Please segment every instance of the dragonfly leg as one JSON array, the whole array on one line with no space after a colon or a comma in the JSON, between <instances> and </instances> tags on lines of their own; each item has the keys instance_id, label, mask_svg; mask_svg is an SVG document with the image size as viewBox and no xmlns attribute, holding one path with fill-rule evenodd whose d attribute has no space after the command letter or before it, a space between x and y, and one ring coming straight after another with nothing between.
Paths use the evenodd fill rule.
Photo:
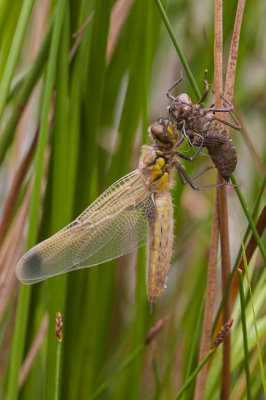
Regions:
<instances>
[{"instance_id":1,"label":"dragonfly leg","mask_svg":"<svg viewBox=\"0 0 266 400\"><path fill-rule=\"evenodd\" d=\"M224 186L224 185L231 186L237 186L239 185L229 184L226 182L225 182L218 184L210 185L202 187L195 186L191 178L189 178L189 177L185 171L181 166L182 165L178 165L178 172L179 178L182 174L182 179L180 177L180 179L183 184L184 179L186 181L185 184L187 183L195 190L204 190L217 187Z\"/></svg>"},{"instance_id":2,"label":"dragonfly leg","mask_svg":"<svg viewBox=\"0 0 266 400\"><path fill-rule=\"evenodd\" d=\"M176 147L178 147L182 144L185 139L185 138L183 135L179 140L176 145Z\"/></svg>"},{"instance_id":3,"label":"dragonfly leg","mask_svg":"<svg viewBox=\"0 0 266 400\"><path fill-rule=\"evenodd\" d=\"M189 179L192 181L196 180L198 178L209 170L217 167L213 166L210 166L208 167L207 167L197 174L191 178ZM186 185L188 182L184 180L184 179L182 175L179 170L178 168L177 170L178 174L180 179L182 183L182 184Z\"/></svg>"}]
</instances>

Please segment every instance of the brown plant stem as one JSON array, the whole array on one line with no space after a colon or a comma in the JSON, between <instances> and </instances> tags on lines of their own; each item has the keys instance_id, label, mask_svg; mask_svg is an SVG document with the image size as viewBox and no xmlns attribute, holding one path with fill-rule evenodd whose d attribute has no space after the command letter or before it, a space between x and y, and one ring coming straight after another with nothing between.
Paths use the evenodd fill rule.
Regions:
<instances>
[{"instance_id":1,"label":"brown plant stem","mask_svg":"<svg viewBox=\"0 0 266 400\"><path fill-rule=\"evenodd\" d=\"M233 95L234 84L235 80L236 64L238 48L239 39L244 8L245 4L245 0L239 0L236 15L233 34L232 39L228 61L227 71L226 76L225 93L226 97L229 101L232 101ZM216 332L220 330L222 325L226 318L220 318L216 328ZM227 118L226 114L223 118ZM227 129L226 125L224 129Z\"/></svg>"},{"instance_id":2,"label":"brown plant stem","mask_svg":"<svg viewBox=\"0 0 266 400\"><path fill-rule=\"evenodd\" d=\"M226 186L222 186L216 189L218 201L218 216L220 235L222 267L222 289L224 293L231 269L229 235L228 220L227 190ZM222 22L223 12L222 7L223 5L222 0L215 0L215 32L214 55L214 75L215 97L215 103L216 107L222 107L221 94L223 90L223 78L222 74L223 58L222 52L223 50L223 35ZM223 343L222 379L221 398L225 400L229 399L230 391L230 381L231 377L230 364L230 332L226 337ZM225 324L230 318L231 311L230 296L227 297L224 308L224 314L223 323ZM219 173L217 173L217 183L222 183L223 179ZM223 114L221 118L225 118Z\"/></svg>"},{"instance_id":3,"label":"brown plant stem","mask_svg":"<svg viewBox=\"0 0 266 400\"><path fill-rule=\"evenodd\" d=\"M216 189L214 206L212 230L210 249L206 294L206 299L204 313L201 342L200 347L199 362L201 362L204 356L210 348L211 342L211 334L214 304L217 263L219 228L221 219L219 215L222 210L219 205L222 204L227 207L227 203L225 204L220 201L221 191L226 190L223 185L220 192ZM222 0L215 0L215 30L214 53L214 76L215 98L215 107L221 107L222 105L220 94L221 94L223 89L222 76L222 48L223 44L222 35ZM205 387L207 376L207 369L206 365L200 372L197 377L194 399L199 400L204 398ZM217 172L216 184L223 182L223 178ZM229 380L230 378L230 367L229 369Z\"/></svg>"}]
</instances>

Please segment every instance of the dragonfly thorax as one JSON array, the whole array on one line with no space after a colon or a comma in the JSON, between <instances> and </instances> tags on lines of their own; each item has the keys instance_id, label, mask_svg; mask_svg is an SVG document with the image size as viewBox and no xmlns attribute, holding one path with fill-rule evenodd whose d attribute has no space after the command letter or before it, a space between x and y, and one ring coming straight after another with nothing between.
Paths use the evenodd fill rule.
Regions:
<instances>
[{"instance_id":1,"label":"dragonfly thorax","mask_svg":"<svg viewBox=\"0 0 266 400\"><path fill-rule=\"evenodd\" d=\"M171 171L173 167L173 155L165 153L154 146L144 146L142 155L139 162L139 169L143 176L145 185L151 193L161 193L169 190L171 183Z\"/></svg>"}]
</instances>

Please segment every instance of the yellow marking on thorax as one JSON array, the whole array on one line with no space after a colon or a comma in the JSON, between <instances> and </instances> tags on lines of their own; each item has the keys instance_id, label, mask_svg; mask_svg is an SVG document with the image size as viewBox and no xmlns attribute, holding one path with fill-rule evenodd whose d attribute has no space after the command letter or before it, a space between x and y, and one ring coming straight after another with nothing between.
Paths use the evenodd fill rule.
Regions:
<instances>
[{"instance_id":1,"label":"yellow marking on thorax","mask_svg":"<svg viewBox=\"0 0 266 400\"><path fill-rule=\"evenodd\" d=\"M160 193L169 190L171 182L170 176L170 172L173 167L171 164L170 157L167 155L162 158L163 152L151 146L144 146L143 153L139 163L139 168L143 175L144 182L150 192L155 193Z\"/></svg>"},{"instance_id":2,"label":"yellow marking on thorax","mask_svg":"<svg viewBox=\"0 0 266 400\"><path fill-rule=\"evenodd\" d=\"M154 164L148 167L148 171L153 188L156 191L161 191L165 189L168 189L170 184L169 179L169 174L166 170L166 168L169 165L165 163L165 159L161 157L159 157L155 162ZM160 155L161 151L157 150L155 154Z\"/></svg>"}]
</instances>

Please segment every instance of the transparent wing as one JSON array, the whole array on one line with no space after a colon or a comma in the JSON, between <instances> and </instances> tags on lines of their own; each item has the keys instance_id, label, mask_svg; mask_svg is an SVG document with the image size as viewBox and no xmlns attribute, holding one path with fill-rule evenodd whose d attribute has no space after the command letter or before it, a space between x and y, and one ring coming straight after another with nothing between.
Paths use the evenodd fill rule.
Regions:
<instances>
[{"instance_id":1,"label":"transparent wing","mask_svg":"<svg viewBox=\"0 0 266 400\"><path fill-rule=\"evenodd\" d=\"M73 222L51 237L32 248L21 258L16 268L16 273L19 280L24 283L34 283L48 278L52 276L80 268L99 264L118 257L137 248L145 243L147 234L147 222L156 219L156 209L151 197L151 193L144 187L141 173L137 170L122 178L111 186L100 196Z\"/></svg>"}]
</instances>

